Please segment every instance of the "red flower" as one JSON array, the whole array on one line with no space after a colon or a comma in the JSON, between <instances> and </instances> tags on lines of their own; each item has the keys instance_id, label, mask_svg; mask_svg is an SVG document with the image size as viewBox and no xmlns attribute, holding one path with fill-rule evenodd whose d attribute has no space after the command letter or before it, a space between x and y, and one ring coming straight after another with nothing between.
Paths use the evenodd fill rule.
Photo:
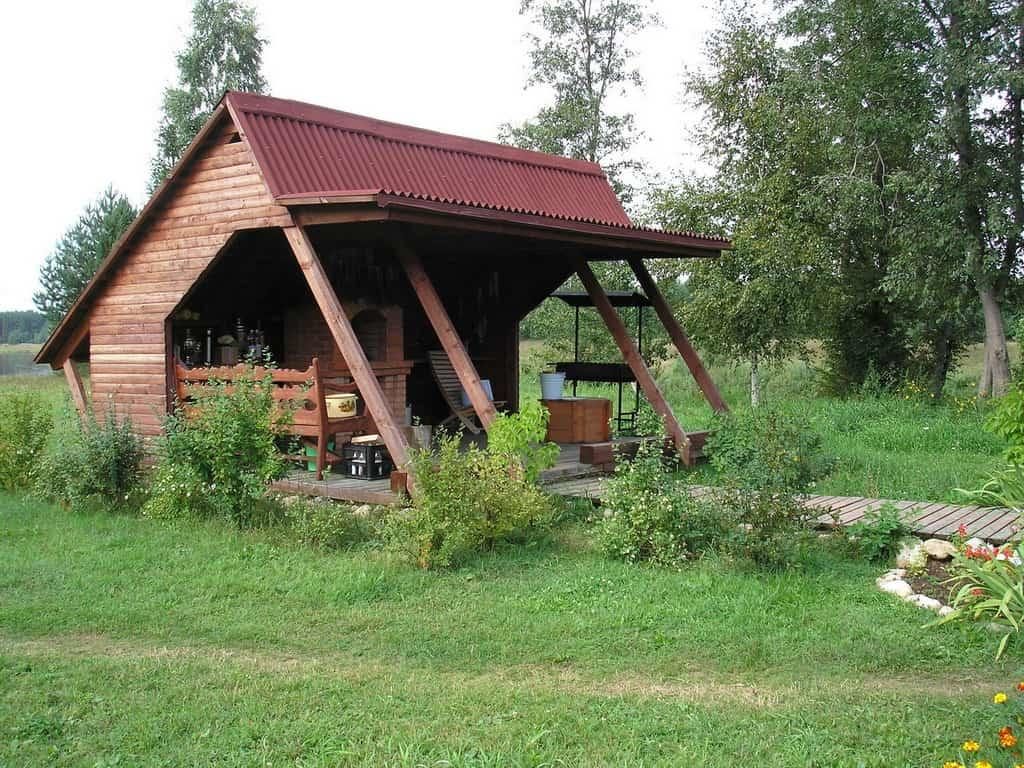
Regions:
<instances>
[{"instance_id":1,"label":"red flower","mask_svg":"<svg viewBox=\"0 0 1024 768\"><path fill-rule=\"evenodd\" d=\"M966 538L968 534L966 527L962 522L957 529L957 535L962 538Z\"/></svg>"}]
</instances>

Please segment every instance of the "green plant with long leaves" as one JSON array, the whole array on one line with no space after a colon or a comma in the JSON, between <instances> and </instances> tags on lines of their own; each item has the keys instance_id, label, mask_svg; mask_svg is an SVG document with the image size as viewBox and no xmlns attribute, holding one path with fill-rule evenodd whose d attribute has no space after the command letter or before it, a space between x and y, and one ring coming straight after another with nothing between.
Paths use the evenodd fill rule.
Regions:
<instances>
[{"instance_id":1,"label":"green plant with long leaves","mask_svg":"<svg viewBox=\"0 0 1024 768\"><path fill-rule=\"evenodd\" d=\"M1021 568L1020 552L1012 547L999 548L986 546L982 548L963 547L954 557L951 568L954 575L949 581L953 588L951 604L954 609L952 613L928 625L932 626L959 621L987 622L1004 630L996 655L997 660L1002 656L1010 640L1020 635L1024 619L1024 572Z\"/></svg>"}]
</instances>

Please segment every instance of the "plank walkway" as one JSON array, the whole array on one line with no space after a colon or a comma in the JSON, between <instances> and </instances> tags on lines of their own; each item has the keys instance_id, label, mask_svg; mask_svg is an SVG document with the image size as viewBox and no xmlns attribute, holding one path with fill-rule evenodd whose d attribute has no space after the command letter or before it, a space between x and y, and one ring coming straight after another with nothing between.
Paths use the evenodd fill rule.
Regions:
<instances>
[{"instance_id":1,"label":"plank walkway","mask_svg":"<svg viewBox=\"0 0 1024 768\"><path fill-rule=\"evenodd\" d=\"M821 527L848 526L863 518L865 514L890 502L918 536L948 538L963 524L969 534L999 544L1006 542L1018 529L1018 514L1011 509L957 505L940 502L904 501L856 497L815 495L807 498L804 504L821 514L815 520ZM323 481L316 481L314 473L296 469L270 487L274 490L360 503L388 505L400 503L401 498L391 491L389 479L369 481L328 474ZM565 497L587 499L600 504L607 475L596 472L588 465L579 463L578 447L565 446L555 466L542 475L541 482L547 492ZM699 495L710 491L709 487L691 486L692 492Z\"/></svg>"},{"instance_id":2,"label":"plank walkway","mask_svg":"<svg viewBox=\"0 0 1024 768\"><path fill-rule=\"evenodd\" d=\"M890 503L900 512L901 516L912 528L916 535L924 537L948 538L957 531L962 523L970 536L976 536L990 542L1000 544L1006 542L1018 529L1019 515L1011 509L956 505L945 503L875 499L858 497L814 495L807 498L805 503L809 508L822 513L815 519L821 527L848 526L857 522L867 513ZM596 476L562 480L544 484L549 493L572 498L584 498L600 504L606 476ZM691 486L694 494L701 495L710 491L709 487Z\"/></svg>"}]
</instances>

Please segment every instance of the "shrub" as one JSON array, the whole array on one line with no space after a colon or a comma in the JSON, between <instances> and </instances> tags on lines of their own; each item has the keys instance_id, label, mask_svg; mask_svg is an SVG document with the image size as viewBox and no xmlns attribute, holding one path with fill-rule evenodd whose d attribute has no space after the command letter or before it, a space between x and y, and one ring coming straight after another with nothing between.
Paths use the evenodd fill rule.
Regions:
<instances>
[{"instance_id":1,"label":"shrub","mask_svg":"<svg viewBox=\"0 0 1024 768\"><path fill-rule=\"evenodd\" d=\"M320 549L339 549L363 542L376 536L380 521L379 514L367 505L356 508L322 498L286 497L276 500L280 505L280 519L282 524L288 527L295 538L303 544Z\"/></svg>"},{"instance_id":2,"label":"shrub","mask_svg":"<svg viewBox=\"0 0 1024 768\"><path fill-rule=\"evenodd\" d=\"M393 513L387 521L385 536L391 547L410 557L422 568L443 568L459 564L474 553L490 549L496 544L547 526L552 516L552 507L548 499L535 484L528 481L518 462L504 452L492 453L473 446L461 452L459 438L454 435L441 435L436 453L424 450L413 452L411 465L416 482L415 508Z\"/></svg>"},{"instance_id":3,"label":"shrub","mask_svg":"<svg viewBox=\"0 0 1024 768\"><path fill-rule=\"evenodd\" d=\"M284 436L292 414L278 405L273 397L274 387L270 374L258 377L250 367L249 372L228 382L216 382L194 389L193 402L179 405L165 423L165 433L158 445L159 459L149 501L143 511L153 517L224 518L241 527L250 525L258 503L265 494L269 482L283 474L287 464L276 445Z\"/></svg>"},{"instance_id":4,"label":"shrub","mask_svg":"<svg viewBox=\"0 0 1024 768\"><path fill-rule=\"evenodd\" d=\"M546 409L538 403L532 402L523 407L519 414L498 414L488 429L487 444L487 452L511 464L520 466L527 481L532 483L538 480L542 471L554 466L558 458L559 448L557 444L545 441L549 415Z\"/></svg>"},{"instance_id":5,"label":"shrub","mask_svg":"<svg viewBox=\"0 0 1024 768\"><path fill-rule=\"evenodd\" d=\"M894 505L888 502L876 510L869 511L857 522L845 529L849 539L854 545L858 553L863 557L874 562L883 562L891 560L899 551L902 541L913 533L912 528L903 521Z\"/></svg>"},{"instance_id":6,"label":"shrub","mask_svg":"<svg viewBox=\"0 0 1024 768\"><path fill-rule=\"evenodd\" d=\"M30 392L0 392L0 488L7 490L20 490L30 487L49 435L53 426L52 412L49 403Z\"/></svg>"},{"instance_id":7,"label":"shrub","mask_svg":"<svg viewBox=\"0 0 1024 768\"><path fill-rule=\"evenodd\" d=\"M597 529L598 543L603 552L610 557L631 562L647 561L670 566L719 548L735 529L735 523L716 505L694 498L664 462L659 444L643 442L633 460L620 462L611 478L607 481L603 497L604 511Z\"/></svg>"},{"instance_id":8,"label":"shrub","mask_svg":"<svg viewBox=\"0 0 1024 768\"><path fill-rule=\"evenodd\" d=\"M760 568L771 570L786 569L800 564L807 542L812 535L810 521L819 513L810 511L793 495L762 490L751 491L735 488L723 488L715 491L709 502L717 504L721 510L721 514L735 521L735 532L726 543L729 553L736 557L747 559Z\"/></svg>"},{"instance_id":9,"label":"shrub","mask_svg":"<svg viewBox=\"0 0 1024 768\"><path fill-rule=\"evenodd\" d=\"M705 447L712 465L729 485L750 490L783 493L806 493L816 482L829 474L835 466L834 458L823 453L820 437L803 422L767 408L760 408L752 411L719 417Z\"/></svg>"},{"instance_id":10,"label":"shrub","mask_svg":"<svg viewBox=\"0 0 1024 768\"><path fill-rule=\"evenodd\" d=\"M1004 457L1010 465L1024 464L1024 385L1018 381L1013 384L1003 397L999 398L985 423L986 429L1007 441L1007 446L1004 452Z\"/></svg>"},{"instance_id":11,"label":"shrub","mask_svg":"<svg viewBox=\"0 0 1024 768\"><path fill-rule=\"evenodd\" d=\"M41 494L74 507L81 507L93 502L102 502L106 507L121 511L135 508L140 499L144 449L129 417L118 418L112 404L101 423L90 417L80 421L74 417L61 437L44 459L38 485Z\"/></svg>"}]
</instances>

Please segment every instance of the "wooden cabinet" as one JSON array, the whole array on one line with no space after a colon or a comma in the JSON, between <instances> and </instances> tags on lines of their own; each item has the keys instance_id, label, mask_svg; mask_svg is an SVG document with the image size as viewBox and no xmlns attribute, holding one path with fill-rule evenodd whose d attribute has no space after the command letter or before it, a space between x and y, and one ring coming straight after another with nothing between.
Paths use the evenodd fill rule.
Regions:
<instances>
[{"instance_id":1,"label":"wooden cabinet","mask_svg":"<svg viewBox=\"0 0 1024 768\"><path fill-rule=\"evenodd\" d=\"M611 401L604 398L585 398L581 397L556 400L540 400L550 413L547 435L547 440L558 443L580 443L603 442L610 440Z\"/></svg>"}]
</instances>

